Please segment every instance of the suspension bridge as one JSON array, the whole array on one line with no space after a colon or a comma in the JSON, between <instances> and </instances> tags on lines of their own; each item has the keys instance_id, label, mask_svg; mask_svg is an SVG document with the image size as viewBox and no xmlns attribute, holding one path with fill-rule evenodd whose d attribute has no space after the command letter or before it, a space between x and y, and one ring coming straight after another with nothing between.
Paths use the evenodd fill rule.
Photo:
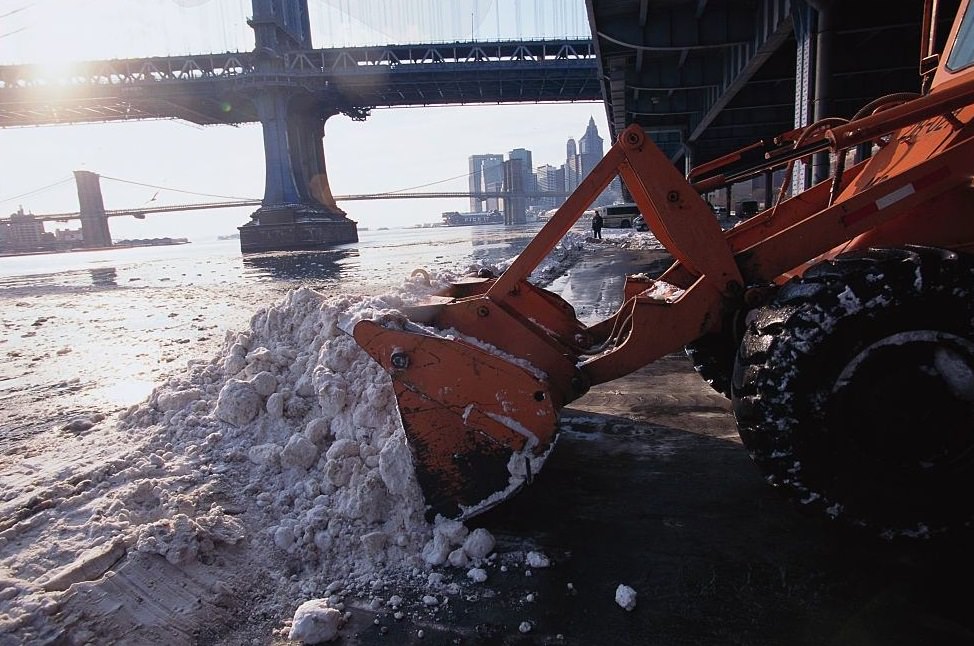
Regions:
<instances>
[{"instance_id":1,"label":"suspension bridge","mask_svg":"<svg viewBox=\"0 0 974 646\"><path fill-rule=\"evenodd\" d=\"M261 123L264 140L266 182L256 219L282 232L298 213L305 221L317 217L322 229L302 238L302 244L322 244L356 235L327 183L322 138L324 120L338 113L365 120L376 107L603 100L613 140L628 124L640 124L671 161L691 166L736 154L745 170L763 157L765 144L784 131L806 127L827 117L850 118L875 98L893 93L923 91L915 54L939 50L948 35L952 1L928 17L936 27L928 42L920 43L924 0L886 3L878 13L870 3L840 3L829 0L534 0L444 2L437 0L235 0L241 10L231 17L224 2L160 3L193 6L193 18L158 7L148 16L153 23L140 30L120 28L112 37L94 38L68 21L60 25L69 50L100 46L102 53L71 69L22 62L0 66L0 127L173 117L195 124ZM18 22L41 3L4 14L3 38L16 51L54 52L56 39L40 38ZM160 33L171 39L201 36L172 55L143 56L142 46ZM828 175L828 156L818 155L812 168L797 168L794 183L806 187ZM87 18L84 3L63 3L67 20ZM212 36L224 35L223 52L194 56L185 52L214 51ZM720 186L730 209L735 179ZM766 203L773 183L770 170L763 178ZM130 46L124 55L116 50L123 40ZM326 25L320 22L322 12L332 16ZM100 20L115 26L120 16Z\"/></svg>"},{"instance_id":2,"label":"suspension bridge","mask_svg":"<svg viewBox=\"0 0 974 646\"><path fill-rule=\"evenodd\" d=\"M103 218L124 217L133 217L141 219L149 215L206 210L213 210L261 206L261 198L223 196L163 186L119 178L99 175L97 179L124 184L134 185L157 190L150 201L155 201L160 192L176 193L223 199L216 201L199 201L187 203L150 205L146 203L140 206L103 209ZM468 173L407 189L383 192L334 195L335 202L381 200L474 198L482 200L519 199L537 199L564 200L570 193L564 190L553 191L533 190L513 192L508 190L458 191L418 191L414 189L468 177L472 174ZM40 213L27 213L36 222L69 222L83 219L83 212L75 211ZM63 178L55 182L12 197L0 199L0 204L12 202L25 197L35 196L55 189L77 178ZM0 217L0 225L11 224L15 216ZM83 191L83 182L79 182L79 189ZM82 172L81 177L87 177L88 173Z\"/></svg>"},{"instance_id":3,"label":"suspension bridge","mask_svg":"<svg viewBox=\"0 0 974 646\"><path fill-rule=\"evenodd\" d=\"M569 194L564 191L536 191L517 193L503 191L499 192L436 192L382 193L335 195L336 202L378 200L475 198L484 199L537 198L564 199ZM256 198L217 202L188 203L158 206L106 209L103 214L106 218L126 216L138 218L156 214L204 210L261 206L261 200ZM34 220L42 222L68 222L82 219L80 211L29 214ZM0 217L0 225L12 223L10 217Z\"/></svg>"},{"instance_id":4,"label":"suspension bridge","mask_svg":"<svg viewBox=\"0 0 974 646\"><path fill-rule=\"evenodd\" d=\"M244 51L103 59L58 66L28 63L0 66L0 127L31 126L150 119L177 119L200 125L261 123L264 147L265 183L262 199L240 201L232 206L258 206L241 231L241 250L252 251L325 246L358 240L354 222L346 216L328 183L322 138L326 119L339 114L363 121L378 107L593 101L602 99L596 54L587 35L578 36L585 22L581 3L568 12L556 2L540 2L534 6L534 23L545 22L538 8L552 7L549 18L574 20L575 36L548 38L522 38L521 27L532 16L515 1L514 24L517 38L484 39L491 15L496 19L497 35L510 33L509 16L492 3L472 3L469 22L456 11L444 13L442 3L365 0L341 4L342 30L329 26L328 33L352 31L351 18L375 37L398 25L411 25L412 35L456 32L454 43L407 40L406 44L315 47L312 41L312 17L308 0L250 0L251 15L245 19L254 43ZM101 247L111 244L105 219L116 215L166 212L146 209L125 209L123 213L105 212L96 178L79 182L79 214L41 214L43 219L81 218L86 245ZM524 200L503 200L506 219L524 221ZM344 200L413 199L418 196L346 195ZM224 205L160 207L170 211L230 207ZM507 193L523 192L522 187L505 186ZM446 14L455 23L452 27L443 21ZM226 30L226 17L222 17L219 26Z\"/></svg>"}]
</instances>

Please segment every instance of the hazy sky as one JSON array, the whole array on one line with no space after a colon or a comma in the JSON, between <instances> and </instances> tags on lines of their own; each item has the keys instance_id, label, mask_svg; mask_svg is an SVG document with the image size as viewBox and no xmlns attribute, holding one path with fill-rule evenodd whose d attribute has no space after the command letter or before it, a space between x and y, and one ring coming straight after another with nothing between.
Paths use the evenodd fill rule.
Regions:
<instances>
[{"instance_id":1,"label":"hazy sky","mask_svg":"<svg viewBox=\"0 0 974 646\"><path fill-rule=\"evenodd\" d=\"M71 180L47 190L34 191L71 177L74 170L85 169L101 174L106 208L201 201L205 198L117 182L108 177L208 194L260 198L263 193L264 166L260 124L203 127L169 120L0 129L0 213L8 214L20 206L37 213L76 210L78 198ZM602 136L608 138L607 121L602 103L377 109L366 122L354 122L342 115L329 119L324 132L330 184L335 194L378 192L413 187L465 175L470 154L505 153L518 146L532 150L535 165L564 163L566 140L580 137L593 116ZM244 20L251 12L248 0L0 0L0 64L19 62L59 63L67 59L95 59L252 49L254 36ZM541 35L588 36L583 0L309 0L315 46L388 43L476 37L487 40ZM232 232L247 219L250 209L153 215L144 220L114 218L109 221L114 237L186 236L201 239ZM403 200L341 203L350 216L364 227L395 226L437 221L444 210L467 210L467 200ZM465 176L423 190L465 191Z\"/></svg>"}]
</instances>

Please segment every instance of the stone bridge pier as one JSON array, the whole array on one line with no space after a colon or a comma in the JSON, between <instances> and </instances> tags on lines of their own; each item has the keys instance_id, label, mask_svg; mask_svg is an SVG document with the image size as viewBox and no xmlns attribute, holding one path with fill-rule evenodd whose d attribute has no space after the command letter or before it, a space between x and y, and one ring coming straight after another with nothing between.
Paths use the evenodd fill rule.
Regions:
<instances>
[{"instance_id":1,"label":"stone bridge pier","mask_svg":"<svg viewBox=\"0 0 974 646\"><path fill-rule=\"evenodd\" d=\"M258 72L247 87L239 88L252 96L263 130L265 161L265 190L261 207L251 215L251 221L239 227L241 252L322 248L358 240L356 226L336 204L328 183L323 144L324 124L327 118L338 113L327 95L322 96L319 89L303 86L283 71L282 54L312 48L307 0L252 0L253 16L248 22L255 32L256 51L260 56Z\"/></svg>"},{"instance_id":2,"label":"stone bridge pier","mask_svg":"<svg viewBox=\"0 0 974 646\"><path fill-rule=\"evenodd\" d=\"M74 172L79 202L79 215L81 220L83 244L88 248L103 248L112 246L112 241L100 186L100 177L95 172L80 170Z\"/></svg>"},{"instance_id":3,"label":"stone bridge pier","mask_svg":"<svg viewBox=\"0 0 974 646\"><path fill-rule=\"evenodd\" d=\"M265 162L265 189L261 207L251 215L251 221L239 227L241 252L324 248L338 244L358 241L356 225L336 203L328 183L323 142L325 120L334 113L300 90L265 87L253 98L263 127Z\"/></svg>"}]
</instances>

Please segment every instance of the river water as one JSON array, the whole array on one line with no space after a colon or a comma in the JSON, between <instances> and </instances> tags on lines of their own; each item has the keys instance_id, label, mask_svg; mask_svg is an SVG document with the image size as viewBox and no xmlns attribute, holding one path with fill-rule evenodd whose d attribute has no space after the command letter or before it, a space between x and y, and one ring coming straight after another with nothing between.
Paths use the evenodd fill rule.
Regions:
<instances>
[{"instance_id":1,"label":"river water","mask_svg":"<svg viewBox=\"0 0 974 646\"><path fill-rule=\"evenodd\" d=\"M501 226L414 228L362 231L359 242L319 252L289 252L242 256L236 240L191 243L177 246L149 247L0 258L0 358L0 450L7 450L40 431L61 426L78 415L110 414L142 400L156 384L182 372L188 360L210 359L220 348L227 332L245 329L255 311L280 299L290 289L304 284L331 296L342 293L375 294L396 290L415 268L461 271L469 266L498 264L519 254L542 225L538 223L512 227Z\"/></svg>"}]
</instances>

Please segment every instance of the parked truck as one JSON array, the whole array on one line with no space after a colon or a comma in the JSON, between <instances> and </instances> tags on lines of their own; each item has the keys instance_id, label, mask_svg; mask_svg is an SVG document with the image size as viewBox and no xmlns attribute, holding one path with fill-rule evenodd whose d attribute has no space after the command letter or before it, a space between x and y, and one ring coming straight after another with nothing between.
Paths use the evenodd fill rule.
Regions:
<instances>
[{"instance_id":1,"label":"parked truck","mask_svg":"<svg viewBox=\"0 0 974 646\"><path fill-rule=\"evenodd\" d=\"M738 152L698 167L685 178L637 125L630 126L507 271L497 277L461 279L445 292L407 311L409 320L359 321L354 338L391 374L418 477L431 512L465 518L501 501L533 477L554 445L559 411L594 385L614 380L686 346L701 375L732 400L742 443L769 482L808 508L888 536L927 536L969 524L974 516L974 242L974 12L963 0L942 54L931 51L936 2L928 0L924 7L921 57L922 93L879 97L850 119L829 118L761 142L763 161L741 170ZM612 317L590 326L580 323L570 303L528 281L530 274L616 175L621 176L651 231L673 256L673 264L657 277L627 276L624 303ZM790 195L788 178L776 202L730 229L723 231L701 194L780 168L787 173L814 154L830 154L834 173L825 181ZM855 160L853 150L872 154Z\"/></svg>"}]
</instances>

